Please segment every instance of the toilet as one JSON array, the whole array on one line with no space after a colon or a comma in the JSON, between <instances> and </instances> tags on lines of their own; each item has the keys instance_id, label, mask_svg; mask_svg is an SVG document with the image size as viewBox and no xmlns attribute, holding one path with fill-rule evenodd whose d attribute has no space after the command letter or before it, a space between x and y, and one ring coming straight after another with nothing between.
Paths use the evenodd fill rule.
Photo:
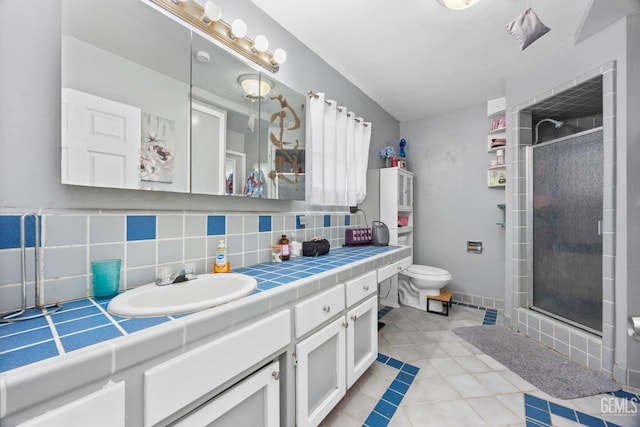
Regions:
<instances>
[{"instance_id":1,"label":"toilet","mask_svg":"<svg viewBox=\"0 0 640 427\"><path fill-rule=\"evenodd\" d=\"M430 266L414 264L410 267L399 274L398 285L398 294L400 304L427 311L427 296L434 296L439 295L441 289L451 281L452 277L450 273L446 270ZM437 301L431 300L429 310L439 312L443 310L441 302Z\"/></svg>"}]
</instances>

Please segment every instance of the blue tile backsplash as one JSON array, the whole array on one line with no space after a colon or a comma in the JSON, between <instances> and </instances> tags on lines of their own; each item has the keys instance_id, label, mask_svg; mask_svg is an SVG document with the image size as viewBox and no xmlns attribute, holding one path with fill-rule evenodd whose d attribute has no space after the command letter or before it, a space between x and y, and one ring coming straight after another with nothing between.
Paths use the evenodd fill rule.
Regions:
<instances>
[{"instance_id":1,"label":"blue tile backsplash","mask_svg":"<svg viewBox=\"0 0 640 427\"><path fill-rule=\"evenodd\" d=\"M142 240L151 240L156 238L156 215L129 215L127 218L127 241Z\"/></svg>"},{"instance_id":2,"label":"blue tile backsplash","mask_svg":"<svg viewBox=\"0 0 640 427\"><path fill-rule=\"evenodd\" d=\"M207 218L207 235L224 235L226 232L226 225L225 216L219 215L209 215Z\"/></svg>"},{"instance_id":3,"label":"blue tile backsplash","mask_svg":"<svg viewBox=\"0 0 640 427\"><path fill-rule=\"evenodd\" d=\"M20 246L20 216L16 215L8 215L6 216L0 216L0 249L19 248ZM33 247L35 234L34 229L34 217L30 216L25 218L25 243L27 247Z\"/></svg>"},{"instance_id":4,"label":"blue tile backsplash","mask_svg":"<svg viewBox=\"0 0 640 427\"><path fill-rule=\"evenodd\" d=\"M271 231L271 216L261 215L259 217L259 232L266 232Z\"/></svg>"},{"instance_id":5,"label":"blue tile backsplash","mask_svg":"<svg viewBox=\"0 0 640 427\"><path fill-rule=\"evenodd\" d=\"M341 213L310 212L278 213L238 213L164 212L144 212L70 211L40 214L42 242L41 258L45 266L44 271L45 290L44 297L46 303L91 297L90 261L111 258L122 259L121 290L129 289L155 281L158 266L170 266L176 272L184 263L194 262L198 273L211 272L219 240L226 240L233 270L271 261L271 245L277 243L283 233L301 242L321 235L330 241L333 249L344 244L344 224L364 224L364 216ZM0 313L18 309L21 303L20 292L19 232L20 216L14 212L0 213L0 267ZM33 249L27 251L28 305L33 305ZM27 244L33 246L34 218L27 218ZM319 270L312 265L308 270L291 272L293 278L303 278ZM283 283L281 277L264 283L265 288Z\"/></svg>"}]
</instances>

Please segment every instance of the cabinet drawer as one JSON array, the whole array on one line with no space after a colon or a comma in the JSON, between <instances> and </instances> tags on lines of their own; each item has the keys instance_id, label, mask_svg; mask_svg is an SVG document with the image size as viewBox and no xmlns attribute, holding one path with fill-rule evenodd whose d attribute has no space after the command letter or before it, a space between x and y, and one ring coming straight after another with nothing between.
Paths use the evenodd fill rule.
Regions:
<instances>
[{"instance_id":1,"label":"cabinet drawer","mask_svg":"<svg viewBox=\"0 0 640 427\"><path fill-rule=\"evenodd\" d=\"M357 277L346 282L346 303L348 308L365 297L376 293L377 287L377 278L376 271L373 271Z\"/></svg>"},{"instance_id":2,"label":"cabinet drawer","mask_svg":"<svg viewBox=\"0 0 640 427\"><path fill-rule=\"evenodd\" d=\"M378 269L378 283L383 281L397 274L406 269L412 265L412 257L407 257L386 266L382 267Z\"/></svg>"},{"instance_id":3,"label":"cabinet drawer","mask_svg":"<svg viewBox=\"0 0 640 427\"><path fill-rule=\"evenodd\" d=\"M290 310L285 310L263 319L154 367L144 372L144 426L151 426L156 424L217 387L288 345L291 341L290 324Z\"/></svg>"},{"instance_id":4,"label":"cabinet drawer","mask_svg":"<svg viewBox=\"0 0 640 427\"><path fill-rule=\"evenodd\" d=\"M99 427L125 427L125 383L122 381L108 386L100 390L92 393L77 400L54 409L42 415L20 424L19 427L43 427L89 425Z\"/></svg>"},{"instance_id":5,"label":"cabinet drawer","mask_svg":"<svg viewBox=\"0 0 640 427\"><path fill-rule=\"evenodd\" d=\"M344 285L339 285L308 299L300 303L295 306L295 336L298 338L320 325L345 309L344 289Z\"/></svg>"}]
</instances>

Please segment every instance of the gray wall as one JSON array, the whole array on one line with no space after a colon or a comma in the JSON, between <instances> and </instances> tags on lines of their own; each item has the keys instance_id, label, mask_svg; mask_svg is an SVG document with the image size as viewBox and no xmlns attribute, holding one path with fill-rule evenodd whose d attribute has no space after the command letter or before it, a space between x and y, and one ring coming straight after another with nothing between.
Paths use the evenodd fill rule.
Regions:
<instances>
[{"instance_id":1,"label":"gray wall","mask_svg":"<svg viewBox=\"0 0 640 427\"><path fill-rule=\"evenodd\" d=\"M305 203L257 200L211 196L76 187L60 185L60 0L43 2L36 0L1 0L0 5L0 108L0 142L3 154L0 158L0 208L35 209L69 209L73 208L199 210L289 211L304 209ZM250 35L267 34L272 47L282 47L287 51L288 59L274 78L300 92L310 89L321 91L374 124L370 160L377 156L376 148L398 139L399 123L357 88L260 10L248 0L219 0L226 22L240 17L247 23Z\"/></svg>"},{"instance_id":2,"label":"gray wall","mask_svg":"<svg viewBox=\"0 0 640 427\"><path fill-rule=\"evenodd\" d=\"M414 185L414 222L416 226L414 236L414 262L439 267L450 271L453 278L449 287L456 292L493 298L499 300L504 299L504 230L495 224L503 219L497 205L505 202L505 189L487 187L487 167L495 155L487 153L487 133L490 128L485 103L449 113L401 123L401 136L407 140L407 153L409 168L415 174ZM484 251L482 255L466 253L466 245L468 240L484 242Z\"/></svg>"}]
</instances>

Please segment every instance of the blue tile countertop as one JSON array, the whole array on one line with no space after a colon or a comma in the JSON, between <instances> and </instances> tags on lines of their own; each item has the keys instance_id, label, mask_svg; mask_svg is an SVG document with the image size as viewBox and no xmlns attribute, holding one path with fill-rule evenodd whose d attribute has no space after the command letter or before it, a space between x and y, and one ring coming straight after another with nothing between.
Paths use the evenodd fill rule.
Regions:
<instances>
[{"instance_id":1,"label":"blue tile countertop","mask_svg":"<svg viewBox=\"0 0 640 427\"><path fill-rule=\"evenodd\" d=\"M0 324L0 372L4 372L60 355L95 344L132 333L188 315L180 315L146 318L126 318L113 315L107 312L108 299L100 299L87 298L64 303L61 310L49 316L12 323ZM280 263L267 263L232 270L235 272L245 274L255 277L258 283L256 290L246 298L295 282L326 273L400 248L392 246L382 247L371 246L355 248L334 248L327 255L316 258L301 257Z\"/></svg>"}]
</instances>

